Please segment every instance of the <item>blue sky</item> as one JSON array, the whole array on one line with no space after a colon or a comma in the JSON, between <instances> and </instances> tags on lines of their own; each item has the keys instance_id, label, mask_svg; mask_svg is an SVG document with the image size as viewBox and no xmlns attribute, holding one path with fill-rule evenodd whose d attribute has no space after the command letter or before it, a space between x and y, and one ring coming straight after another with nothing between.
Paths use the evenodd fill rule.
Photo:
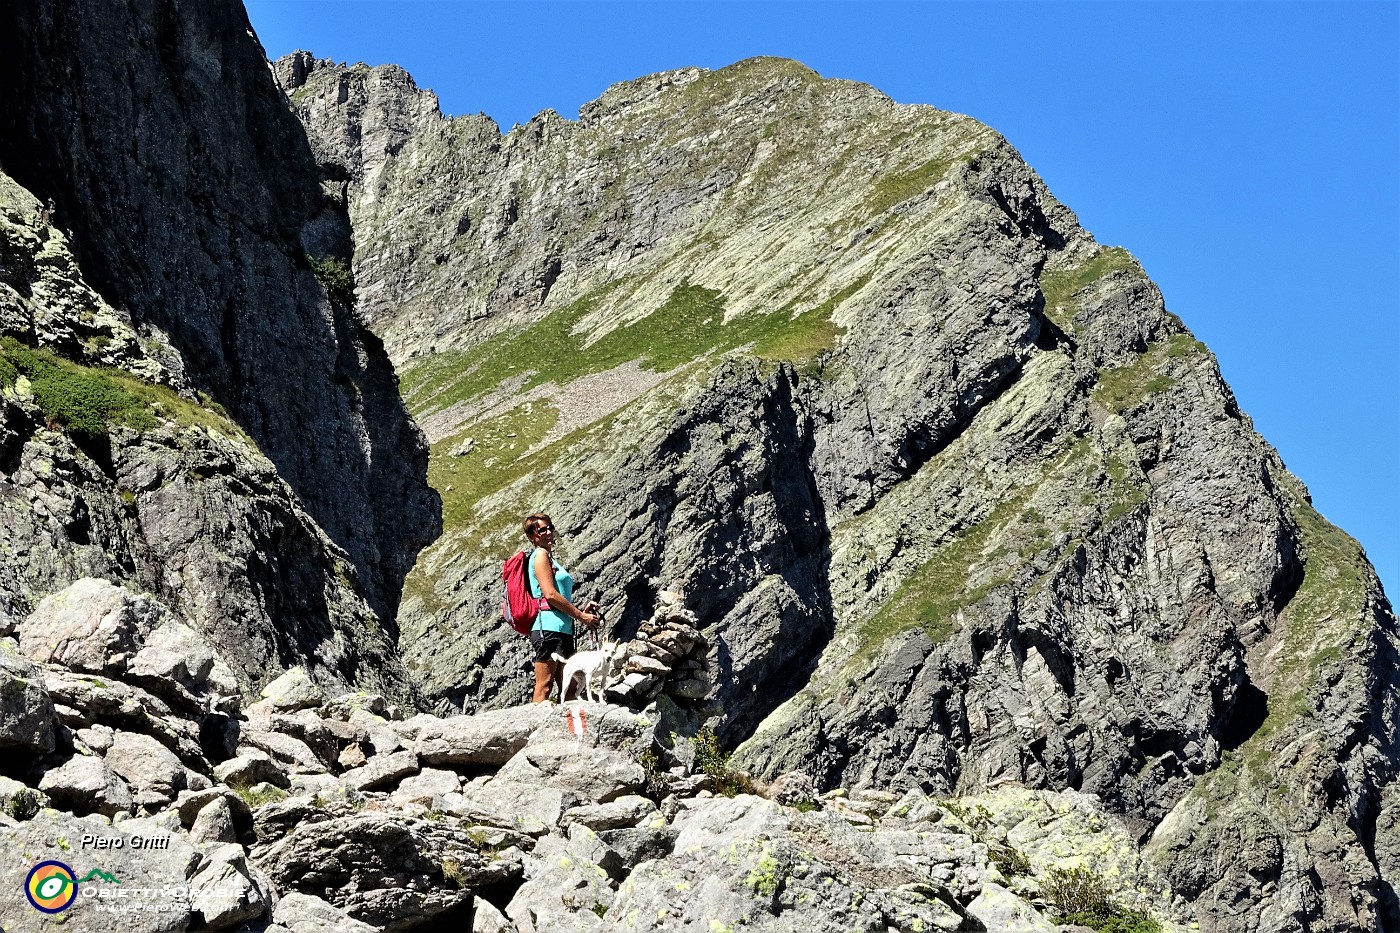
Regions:
<instances>
[{"instance_id":1,"label":"blue sky","mask_svg":"<svg viewBox=\"0 0 1400 933\"><path fill-rule=\"evenodd\" d=\"M924 103L973 116L1003 133L1100 242L1131 250L1163 291L1167 304L1215 352L1243 410L1308 486L1321 513L1359 539L1393 595L1400 583L1400 78L1400 4L1393 2L780 2L481 2L477 0L246 0L251 21L271 58L301 48L338 61L399 64L438 95L447 114L486 112L506 129L548 107L569 118L612 83L682 66L720 67L757 54L795 58L824 75L868 82L902 103Z\"/></svg>"}]
</instances>

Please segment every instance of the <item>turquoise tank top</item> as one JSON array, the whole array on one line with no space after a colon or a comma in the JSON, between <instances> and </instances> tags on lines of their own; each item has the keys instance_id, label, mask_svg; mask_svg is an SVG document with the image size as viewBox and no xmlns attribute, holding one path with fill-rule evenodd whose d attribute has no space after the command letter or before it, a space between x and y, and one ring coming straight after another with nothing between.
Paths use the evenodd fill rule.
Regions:
<instances>
[{"instance_id":1,"label":"turquoise tank top","mask_svg":"<svg viewBox=\"0 0 1400 933\"><path fill-rule=\"evenodd\" d=\"M571 635L575 634L574 623L570 617L555 610L542 608L537 617L532 629ZM574 580L567 570L556 561L553 562L555 587L560 594L571 601L574 584ZM532 550L527 561L529 583L531 595L539 598L542 594L535 570L535 555L539 548Z\"/></svg>"}]
</instances>

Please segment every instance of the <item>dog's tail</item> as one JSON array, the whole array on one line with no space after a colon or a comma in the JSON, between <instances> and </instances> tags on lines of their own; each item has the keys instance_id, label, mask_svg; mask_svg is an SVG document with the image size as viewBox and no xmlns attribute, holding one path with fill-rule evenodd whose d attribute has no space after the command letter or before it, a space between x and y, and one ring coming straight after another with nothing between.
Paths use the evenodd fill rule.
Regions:
<instances>
[{"instance_id":1,"label":"dog's tail","mask_svg":"<svg viewBox=\"0 0 1400 933\"><path fill-rule=\"evenodd\" d=\"M569 660L567 658L557 653L552 653L551 657L556 661L560 663L565 663Z\"/></svg>"}]
</instances>

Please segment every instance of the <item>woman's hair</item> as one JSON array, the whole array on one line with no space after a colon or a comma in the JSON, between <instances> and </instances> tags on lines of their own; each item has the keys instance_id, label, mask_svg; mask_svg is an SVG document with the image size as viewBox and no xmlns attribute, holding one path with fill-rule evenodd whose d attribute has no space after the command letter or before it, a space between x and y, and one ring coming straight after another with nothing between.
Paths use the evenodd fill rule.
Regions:
<instances>
[{"instance_id":1,"label":"woman's hair","mask_svg":"<svg viewBox=\"0 0 1400 933\"><path fill-rule=\"evenodd\" d=\"M522 527L527 537L531 532L536 523L541 522L552 526L552 520L546 513L540 512L536 512L525 517L522 523Z\"/></svg>"}]
</instances>

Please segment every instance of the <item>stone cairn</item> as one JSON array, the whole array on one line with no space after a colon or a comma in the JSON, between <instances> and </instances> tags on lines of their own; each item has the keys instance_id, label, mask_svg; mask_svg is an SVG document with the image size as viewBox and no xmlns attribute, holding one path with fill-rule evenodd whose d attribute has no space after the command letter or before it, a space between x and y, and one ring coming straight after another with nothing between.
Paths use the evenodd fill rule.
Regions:
<instances>
[{"instance_id":1,"label":"stone cairn","mask_svg":"<svg viewBox=\"0 0 1400 933\"><path fill-rule=\"evenodd\" d=\"M663 693L678 701L698 702L704 699L711 689L707 656L710 643L696 628L696 616L684 607L678 594L662 591L654 615L640 626L637 636L626 643L615 665L606 693L609 699L632 708L643 708Z\"/></svg>"}]
</instances>

